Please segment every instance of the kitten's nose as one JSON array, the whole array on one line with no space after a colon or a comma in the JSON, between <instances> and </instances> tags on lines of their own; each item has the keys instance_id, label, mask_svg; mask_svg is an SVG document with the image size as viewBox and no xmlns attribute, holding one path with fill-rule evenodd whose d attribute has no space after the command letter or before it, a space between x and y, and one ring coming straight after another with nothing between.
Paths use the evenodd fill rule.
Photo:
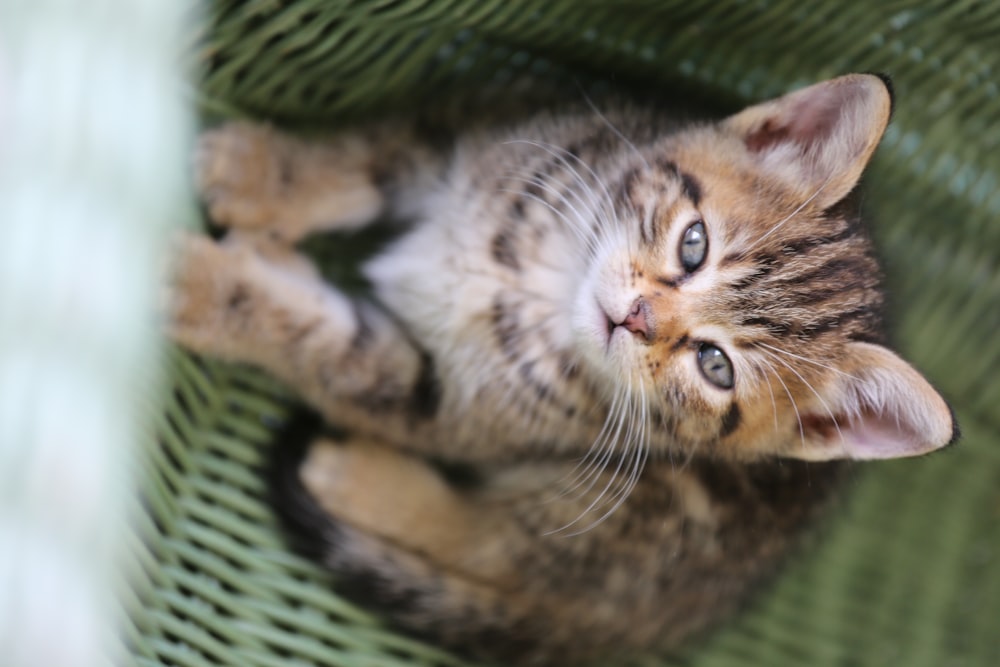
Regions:
<instances>
[{"instance_id":1,"label":"kitten's nose","mask_svg":"<svg viewBox=\"0 0 1000 667\"><path fill-rule=\"evenodd\" d=\"M649 308L649 304L640 297L635 302L629 313L620 325L624 327L629 331L641 337L645 340L649 340L650 336L650 330L647 315Z\"/></svg>"}]
</instances>

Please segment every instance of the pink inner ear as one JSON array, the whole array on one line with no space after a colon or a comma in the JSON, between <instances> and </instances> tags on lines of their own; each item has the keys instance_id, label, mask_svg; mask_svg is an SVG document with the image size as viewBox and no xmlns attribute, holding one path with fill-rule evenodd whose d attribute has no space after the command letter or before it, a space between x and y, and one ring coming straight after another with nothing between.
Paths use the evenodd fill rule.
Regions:
<instances>
[{"instance_id":1,"label":"pink inner ear","mask_svg":"<svg viewBox=\"0 0 1000 667\"><path fill-rule=\"evenodd\" d=\"M777 116L770 118L747 136L745 142L750 151L759 152L784 142L792 142L805 146L826 140L832 133L841 113L845 100L835 92L821 87L797 102Z\"/></svg>"},{"instance_id":2,"label":"pink inner ear","mask_svg":"<svg viewBox=\"0 0 1000 667\"><path fill-rule=\"evenodd\" d=\"M810 143L824 140L830 136L839 118L846 101L827 91L820 91L804 100L794 108L789 124L790 128L790 134L802 143Z\"/></svg>"},{"instance_id":3,"label":"pink inner ear","mask_svg":"<svg viewBox=\"0 0 1000 667\"><path fill-rule=\"evenodd\" d=\"M928 449L921 444L920 438L896 422L881 415L867 415L861 420L840 427L851 457L857 459L883 459L904 457L922 454Z\"/></svg>"},{"instance_id":4,"label":"pink inner ear","mask_svg":"<svg viewBox=\"0 0 1000 667\"><path fill-rule=\"evenodd\" d=\"M778 123L777 119L771 118L761 125L761 127L755 130L746 136L745 143L748 149L752 152L759 153L774 145L788 140L790 129L787 124L783 125Z\"/></svg>"},{"instance_id":5,"label":"pink inner ear","mask_svg":"<svg viewBox=\"0 0 1000 667\"><path fill-rule=\"evenodd\" d=\"M927 449L918 435L907 429L906 425L884 415L867 412L862 416L851 420L838 414L836 426L831 418L808 415L803 418L803 426L811 435L831 448L841 449L847 457L860 460L885 459L913 456L925 453Z\"/></svg>"}]
</instances>

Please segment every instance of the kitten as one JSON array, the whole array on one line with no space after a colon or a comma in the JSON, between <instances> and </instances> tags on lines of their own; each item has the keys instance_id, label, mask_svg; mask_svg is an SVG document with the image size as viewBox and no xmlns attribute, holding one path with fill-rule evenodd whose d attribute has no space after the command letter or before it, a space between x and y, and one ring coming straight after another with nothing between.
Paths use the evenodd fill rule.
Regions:
<instances>
[{"instance_id":1,"label":"kitten","mask_svg":"<svg viewBox=\"0 0 1000 667\"><path fill-rule=\"evenodd\" d=\"M946 403L918 373L881 343L879 269L849 197L890 120L891 95L886 82L873 75L848 75L751 107L719 122L685 123L652 108L545 115L506 130L469 130L444 147L397 125L305 142L259 125L235 123L205 133L197 177L211 217L229 231L221 242L194 235L181 240L172 291L170 332L193 351L262 367L288 384L349 435L317 440L286 475L282 505L346 588L365 589L396 624L466 654L526 665L567 665L667 649L731 611L771 569L831 494L845 461L919 455L953 442L958 430ZM355 228L383 216L410 220L408 231L365 265L375 296L353 299L321 280L315 266L293 246L309 234Z\"/></svg>"}]
</instances>

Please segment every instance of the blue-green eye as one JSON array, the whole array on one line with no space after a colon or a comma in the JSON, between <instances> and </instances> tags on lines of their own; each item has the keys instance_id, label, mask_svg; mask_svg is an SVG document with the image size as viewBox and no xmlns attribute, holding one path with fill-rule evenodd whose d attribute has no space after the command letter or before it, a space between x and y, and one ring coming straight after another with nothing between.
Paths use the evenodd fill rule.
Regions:
<instances>
[{"instance_id":1,"label":"blue-green eye","mask_svg":"<svg viewBox=\"0 0 1000 667\"><path fill-rule=\"evenodd\" d=\"M683 267L688 273L694 272L702 265L706 258L708 246L707 232L703 221L698 220L687 227L683 234L679 251L680 260Z\"/></svg>"},{"instance_id":2,"label":"blue-green eye","mask_svg":"<svg viewBox=\"0 0 1000 667\"><path fill-rule=\"evenodd\" d=\"M714 345L703 343L698 350L698 363L703 376L712 384L723 389L731 389L734 384L734 373L731 361L723 351Z\"/></svg>"}]
</instances>

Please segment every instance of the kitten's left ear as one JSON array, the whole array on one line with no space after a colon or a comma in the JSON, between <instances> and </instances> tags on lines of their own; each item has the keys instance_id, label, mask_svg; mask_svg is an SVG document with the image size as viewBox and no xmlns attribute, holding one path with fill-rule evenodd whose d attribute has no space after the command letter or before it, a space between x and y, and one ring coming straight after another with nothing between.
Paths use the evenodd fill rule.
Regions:
<instances>
[{"instance_id":1,"label":"kitten's left ear","mask_svg":"<svg viewBox=\"0 0 1000 667\"><path fill-rule=\"evenodd\" d=\"M938 393L916 370L890 350L878 345L855 342L848 345L848 355L839 372L828 386L819 391L823 399L801 414L803 438L792 445L791 456L808 460L851 459L886 459L921 455L951 444L959 437L958 426L948 405Z\"/></svg>"},{"instance_id":2,"label":"kitten's left ear","mask_svg":"<svg viewBox=\"0 0 1000 667\"><path fill-rule=\"evenodd\" d=\"M815 196L815 201L821 209L840 202L855 186L887 127L892 109L892 95L887 78L866 74L851 74L814 85L748 108L726 120L725 125L736 132L760 167L797 188L804 198Z\"/></svg>"}]
</instances>

